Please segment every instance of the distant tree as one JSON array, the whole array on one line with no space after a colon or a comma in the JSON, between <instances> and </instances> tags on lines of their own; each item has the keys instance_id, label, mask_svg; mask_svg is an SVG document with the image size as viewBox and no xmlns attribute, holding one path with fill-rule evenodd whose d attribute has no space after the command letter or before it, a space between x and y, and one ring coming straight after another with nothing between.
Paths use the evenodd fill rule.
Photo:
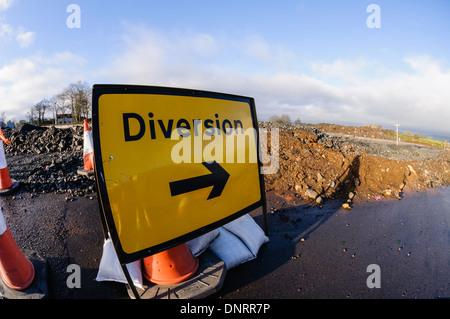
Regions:
<instances>
[{"instance_id":1,"label":"distant tree","mask_svg":"<svg viewBox=\"0 0 450 319\"><path fill-rule=\"evenodd\" d=\"M403 130L402 135L409 137L414 137L414 134L412 132L408 131L404 131Z\"/></svg>"},{"instance_id":2,"label":"distant tree","mask_svg":"<svg viewBox=\"0 0 450 319\"><path fill-rule=\"evenodd\" d=\"M289 124L291 123L291 119L290 119L289 115L285 114L282 114L280 117L280 122L284 123Z\"/></svg>"},{"instance_id":3,"label":"distant tree","mask_svg":"<svg viewBox=\"0 0 450 319\"><path fill-rule=\"evenodd\" d=\"M270 122L277 122L279 119L280 118L276 115L271 116L268 120Z\"/></svg>"},{"instance_id":4,"label":"distant tree","mask_svg":"<svg viewBox=\"0 0 450 319\"><path fill-rule=\"evenodd\" d=\"M65 98L63 94L62 93L56 95L51 98L50 103L50 109L53 113L54 120L54 124L58 124L57 123L58 114L65 114L66 109Z\"/></svg>"},{"instance_id":5,"label":"distant tree","mask_svg":"<svg viewBox=\"0 0 450 319\"><path fill-rule=\"evenodd\" d=\"M71 110L73 120L77 123L80 122L83 117L88 118L89 116L90 104L91 96L91 90L87 82L79 81L75 83L72 83L61 93L67 102Z\"/></svg>"},{"instance_id":6,"label":"distant tree","mask_svg":"<svg viewBox=\"0 0 450 319\"><path fill-rule=\"evenodd\" d=\"M27 118L28 123L33 124L31 125L35 125L37 124L37 120L35 112L35 108L33 107L28 111L26 116Z\"/></svg>"},{"instance_id":7,"label":"distant tree","mask_svg":"<svg viewBox=\"0 0 450 319\"><path fill-rule=\"evenodd\" d=\"M301 122L300 118L297 118L294 123L295 124L302 124L302 120Z\"/></svg>"},{"instance_id":8,"label":"distant tree","mask_svg":"<svg viewBox=\"0 0 450 319\"><path fill-rule=\"evenodd\" d=\"M291 120L288 114L283 114L280 116L274 115L269 118L269 122L282 123L287 124L291 124Z\"/></svg>"},{"instance_id":9,"label":"distant tree","mask_svg":"<svg viewBox=\"0 0 450 319\"><path fill-rule=\"evenodd\" d=\"M46 110L48 110L49 109L51 104L49 100L45 99L43 99L34 106L34 108L37 113L37 124L40 126L44 124L45 114Z\"/></svg>"}]
</instances>

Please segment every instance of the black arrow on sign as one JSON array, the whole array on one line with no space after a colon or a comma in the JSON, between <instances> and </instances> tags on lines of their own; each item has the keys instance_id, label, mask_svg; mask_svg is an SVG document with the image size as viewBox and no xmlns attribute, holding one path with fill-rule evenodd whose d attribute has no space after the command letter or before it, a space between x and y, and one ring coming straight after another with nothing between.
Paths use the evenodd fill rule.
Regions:
<instances>
[{"instance_id":1,"label":"black arrow on sign","mask_svg":"<svg viewBox=\"0 0 450 319\"><path fill-rule=\"evenodd\" d=\"M213 187L209 195L208 200L216 197L220 196L227 182L229 177L229 173L222 168L216 161L210 163L206 162L201 163L211 172L211 174L200 176L182 180L169 183L170 188L171 192L171 196L175 196L186 193L194 191L208 187L213 186Z\"/></svg>"}]
</instances>

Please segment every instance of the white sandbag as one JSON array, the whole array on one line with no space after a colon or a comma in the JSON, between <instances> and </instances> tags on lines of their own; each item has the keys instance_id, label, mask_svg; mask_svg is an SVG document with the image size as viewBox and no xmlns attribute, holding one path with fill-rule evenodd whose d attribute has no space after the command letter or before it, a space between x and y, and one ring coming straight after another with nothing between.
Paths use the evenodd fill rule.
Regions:
<instances>
[{"instance_id":1,"label":"white sandbag","mask_svg":"<svg viewBox=\"0 0 450 319\"><path fill-rule=\"evenodd\" d=\"M256 257L260 248L264 243L268 242L269 239L261 228L254 220L250 215L246 214L239 218L223 226L223 227L236 236L244 243L255 257Z\"/></svg>"},{"instance_id":2,"label":"white sandbag","mask_svg":"<svg viewBox=\"0 0 450 319\"><path fill-rule=\"evenodd\" d=\"M113 281L127 284L128 283L123 272L122 268L118 259L111 239L109 237L107 241L106 239L103 246L103 252L99 267L99 270L96 279L98 281ZM136 287L143 288L143 281L142 276L141 261L139 260L137 261L126 265L126 266L133 282Z\"/></svg>"},{"instance_id":3,"label":"white sandbag","mask_svg":"<svg viewBox=\"0 0 450 319\"><path fill-rule=\"evenodd\" d=\"M217 228L205 234L191 240L186 243L191 251L192 255L195 257L197 257L207 249L212 241L213 241L219 236L219 232Z\"/></svg>"},{"instance_id":4,"label":"white sandbag","mask_svg":"<svg viewBox=\"0 0 450 319\"><path fill-rule=\"evenodd\" d=\"M237 237L222 227L218 228L219 232L219 236L211 243L209 247L218 257L224 261L227 269L230 269L240 264L250 260L254 259L255 257L250 251L244 243Z\"/></svg>"}]
</instances>

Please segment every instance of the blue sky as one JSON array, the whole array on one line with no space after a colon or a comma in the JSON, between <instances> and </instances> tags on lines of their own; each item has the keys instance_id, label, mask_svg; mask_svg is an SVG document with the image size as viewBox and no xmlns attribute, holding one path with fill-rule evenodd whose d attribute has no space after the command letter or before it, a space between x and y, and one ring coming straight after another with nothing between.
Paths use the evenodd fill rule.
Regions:
<instances>
[{"instance_id":1,"label":"blue sky","mask_svg":"<svg viewBox=\"0 0 450 319\"><path fill-rule=\"evenodd\" d=\"M245 95L255 97L259 119L265 120L273 114L289 114L291 118L313 123L323 122L354 125L379 124L386 128L394 128L393 124L400 123L403 129L450 136L450 40L449 1L364 1L360 0L234 1L176 1L32 0L0 0L0 112L5 112L7 118L23 119L32 106L44 98L50 98L72 82L80 80L90 83L122 83L182 87ZM79 5L81 28L68 28L66 21L71 14L65 10L71 3ZM380 8L381 28L368 28L366 21L371 13L366 10L372 2Z\"/></svg>"}]
</instances>

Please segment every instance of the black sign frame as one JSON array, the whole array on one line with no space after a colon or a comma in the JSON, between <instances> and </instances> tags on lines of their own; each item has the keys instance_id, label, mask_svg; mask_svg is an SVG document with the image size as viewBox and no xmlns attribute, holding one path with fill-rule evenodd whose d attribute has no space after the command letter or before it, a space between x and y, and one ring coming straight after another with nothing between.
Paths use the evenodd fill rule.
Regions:
<instances>
[{"instance_id":1,"label":"black sign frame","mask_svg":"<svg viewBox=\"0 0 450 319\"><path fill-rule=\"evenodd\" d=\"M221 99L244 102L249 104L252 117L253 127L258 133L258 123L257 119L254 99L249 97L206 91L176 88L153 86L96 84L92 90L92 130L94 149L94 162L96 182L101 220L105 239L109 236L112 241L119 260L127 278L129 278L125 265L181 244L206 233L232 221L262 206L263 212L264 232L268 234L266 199L265 193L264 178L262 171L262 163L258 155L260 152L259 134L256 134L256 147L258 162L260 189L260 200L237 212L233 212L229 216L211 224L173 239L161 244L136 252L129 254L123 250L120 241L115 225L110 205L105 181L101 151L101 142L99 125L100 121L99 116L99 100L102 95L109 94L147 94L170 95L205 98Z\"/></svg>"}]
</instances>

